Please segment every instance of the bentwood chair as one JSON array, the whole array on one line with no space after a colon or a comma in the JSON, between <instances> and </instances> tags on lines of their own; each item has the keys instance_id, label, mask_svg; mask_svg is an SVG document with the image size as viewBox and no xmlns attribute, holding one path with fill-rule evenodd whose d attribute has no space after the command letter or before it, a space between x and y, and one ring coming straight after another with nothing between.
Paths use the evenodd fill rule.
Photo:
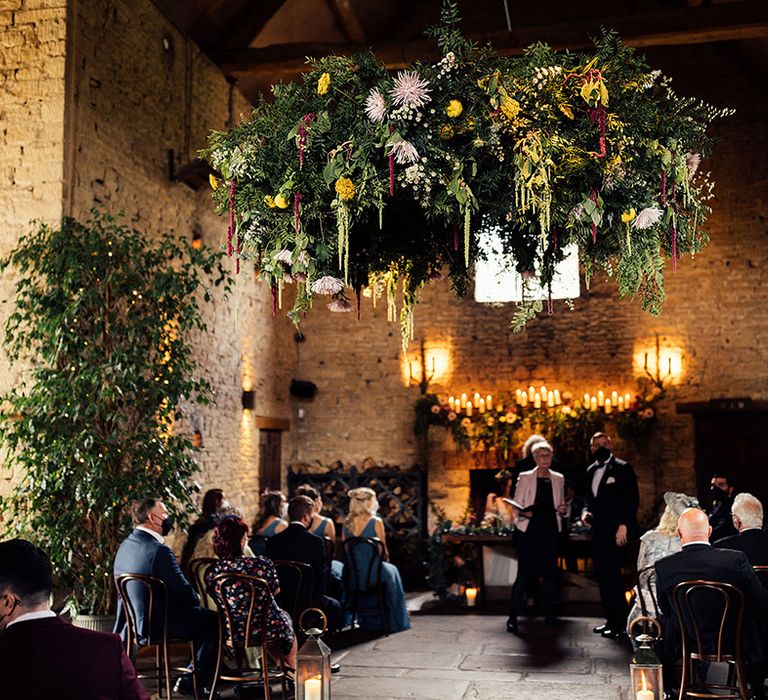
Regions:
<instances>
[{"instance_id":1,"label":"bentwood chair","mask_svg":"<svg viewBox=\"0 0 768 700\"><path fill-rule=\"evenodd\" d=\"M336 553L336 545L335 541L325 535L323 538L324 546L324 552L325 558L329 561L335 557Z\"/></svg>"},{"instance_id":2,"label":"bentwood chair","mask_svg":"<svg viewBox=\"0 0 768 700\"><path fill-rule=\"evenodd\" d=\"M682 672L679 693L679 700L689 697L711 699L728 698L748 700L749 696L746 686L741 647L741 636L744 607L744 596L736 586L723 582L704 580L692 580L678 583L673 590L673 602L680 629L682 644ZM710 683L694 674L694 661L705 664L714 663L726 663L729 667L728 680L724 683Z\"/></svg>"},{"instance_id":3,"label":"bentwood chair","mask_svg":"<svg viewBox=\"0 0 768 700\"><path fill-rule=\"evenodd\" d=\"M253 683L261 681L265 700L271 700L271 683L280 680L282 685L283 698L288 698L285 669L270 672L265 641L267 633L269 612L274 600L267 582L257 577L231 573L216 575L211 583L211 593L219 609L219 642L215 670L209 700L214 700L216 686L219 680L241 683ZM260 647L260 669L248 664L247 648ZM237 668L232 670L222 665L226 651L232 652ZM245 620L241 617L244 610L246 615Z\"/></svg>"},{"instance_id":4,"label":"bentwood chair","mask_svg":"<svg viewBox=\"0 0 768 700\"><path fill-rule=\"evenodd\" d=\"M655 565L652 564L643 568L638 572L637 579L637 598L641 611L641 622L643 634L651 634L659 629L649 621L658 618L659 614L659 608L656 593L656 574Z\"/></svg>"},{"instance_id":5,"label":"bentwood chair","mask_svg":"<svg viewBox=\"0 0 768 700\"><path fill-rule=\"evenodd\" d=\"M211 610L217 610L216 604L209 592L205 582L205 578L210 567L218 561L216 558L208 557L202 557L191 560L188 566L191 582L197 593L203 606Z\"/></svg>"},{"instance_id":6,"label":"bentwood chair","mask_svg":"<svg viewBox=\"0 0 768 700\"><path fill-rule=\"evenodd\" d=\"M188 645L191 653L194 696L198 700L197 675L195 664L195 650L193 640L175 640L169 637L169 610L170 600L166 583L155 577L138 574L122 574L115 579L120 601L125 612L127 629L126 640L126 652L134 664L139 679L156 679L158 698L162 693L162 688L165 688L166 698L171 699L172 674L190 673L190 669L186 667L172 667L170 660L171 645L178 643ZM138 659L141 649L154 649L154 661L149 673L139 666Z\"/></svg>"},{"instance_id":7,"label":"bentwood chair","mask_svg":"<svg viewBox=\"0 0 768 700\"><path fill-rule=\"evenodd\" d=\"M310 565L303 562L284 560L274 560L274 564L280 585L279 602L281 608L289 613L295 630L299 634L299 619L304 610L313 606L314 602L314 589L315 585L314 572Z\"/></svg>"},{"instance_id":8,"label":"bentwood chair","mask_svg":"<svg viewBox=\"0 0 768 700\"><path fill-rule=\"evenodd\" d=\"M380 616L384 633L389 635L389 627L387 619L385 601L385 590L383 579L384 544L381 540L373 538L353 537L345 540L344 547L346 562L344 568L344 583L347 599L346 603L347 611L351 614L353 623L361 624L361 613L378 612Z\"/></svg>"},{"instance_id":9,"label":"bentwood chair","mask_svg":"<svg viewBox=\"0 0 768 700\"><path fill-rule=\"evenodd\" d=\"M768 565L754 565L753 568L764 587L768 588Z\"/></svg>"}]
</instances>

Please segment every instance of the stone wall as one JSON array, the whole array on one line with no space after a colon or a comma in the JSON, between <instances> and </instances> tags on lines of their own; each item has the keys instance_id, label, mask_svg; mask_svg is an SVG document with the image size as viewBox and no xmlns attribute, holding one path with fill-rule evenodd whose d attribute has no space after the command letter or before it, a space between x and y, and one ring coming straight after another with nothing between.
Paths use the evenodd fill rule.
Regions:
<instances>
[{"instance_id":1,"label":"stone wall","mask_svg":"<svg viewBox=\"0 0 768 700\"><path fill-rule=\"evenodd\" d=\"M62 210L66 29L66 0L0 0L0 257L5 257L14 246L19 236L28 231L32 218L52 223L60 219ZM13 295L14 275L10 269L0 275L0 324L4 324L12 310L10 301ZM10 366L5 356L0 353L0 393L4 393L17 382L23 369L19 366ZM4 493L9 486L13 473L3 473L0 477L0 493Z\"/></svg>"},{"instance_id":2,"label":"stone wall","mask_svg":"<svg viewBox=\"0 0 768 700\"><path fill-rule=\"evenodd\" d=\"M416 338L449 351L449 374L430 388L445 395L478 390L484 394L544 383L579 394L604 386L624 392L634 390L633 352L653 344L657 332L663 342L683 348L683 375L659 407L660 419L649 443L633 446L619 443L617 450L633 459L639 472L644 514L649 517L655 495L669 489L694 490L692 417L675 413L675 403L724 396L768 397L768 309L766 305L767 226L768 132L766 126L768 107L765 90L743 67L749 63L750 43L654 50L648 61L674 76L677 91L738 108L737 114L717 127L718 144L713 158L702 166L712 170L717 184L710 225L711 243L701 255L681 261L676 272L666 272L668 299L660 317L645 315L636 302L616 300L613 280L600 279L576 301L573 312L557 302L555 316L535 319L522 335L510 332L511 305L495 306L475 303L471 298L456 299L445 282L425 290L416 311ZM359 323L350 315L330 314L318 303L305 324L306 342L302 345L298 368L303 378L316 382L320 390L315 400L305 406L305 418L298 427L293 457L300 462L340 460L359 464L364 458L408 466L419 457L412 429L418 387L405 387L398 326L387 325L385 304L374 311L367 300ZM454 517L465 507L469 490L469 469L475 461L471 455L457 455L441 429L432 429L429 451L430 495Z\"/></svg>"}]
</instances>

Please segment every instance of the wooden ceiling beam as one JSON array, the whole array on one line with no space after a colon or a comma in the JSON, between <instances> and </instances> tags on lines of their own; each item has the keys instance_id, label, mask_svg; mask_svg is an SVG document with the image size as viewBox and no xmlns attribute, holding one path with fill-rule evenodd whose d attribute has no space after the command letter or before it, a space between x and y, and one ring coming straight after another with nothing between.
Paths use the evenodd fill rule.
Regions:
<instances>
[{"instance_id":1,"label":"wooden ceiling beam","mask_svg":"<svg viewBox=\"0 0 768 700\"><path fill-rule=\"evenodd\" d=\"M361 24L356 12L352 4L352 0L325 0L332 11L344 34L349 41L356 44L365 44L367 40L365 31Z\"/></svg>"},{"instance_id":2,"label":"wooden ceiling beam","mask_svg":"<svg viewBox=\"0 0 768 700\"><path fill-rule=\"evenodd\" d=\"M741 2L627 15L604 19L603 25L617 30L626 45L636 47L671 46L761 38L768 38L768 4L758 0L745 0ZM273 73L279 79L307 70L305 56L321 56L330 54L349 55L369 48L364 44L303 43L276 45L264 48L209 52L210 57L229 75ZM570 22L557 25L522 27L511 33L504 31L469 36L480 45L491 43L499 55L520 55L526 47L537 41L544 41L556 49L580 49L591 46L590 36L599 30L592 22ZM381 61L391 70L402 69L414 61L433 59L437 51L433 40L417 39L412 41L380 43L370 46Z\"/></svg>"},{"instance_id":3,"label":"wooden ceiling beam","mask_svg":"<svg viewBox=\"0 0 768 700\"><path fill-rule=\"evenodd\" d=\"M248 47L283 5L286 0L260 0L256 2L247 2L230 21L223 30L219 32L213 40L203 47L206 52L217 51L238 50Z\"/></svg>"}]
</instances>

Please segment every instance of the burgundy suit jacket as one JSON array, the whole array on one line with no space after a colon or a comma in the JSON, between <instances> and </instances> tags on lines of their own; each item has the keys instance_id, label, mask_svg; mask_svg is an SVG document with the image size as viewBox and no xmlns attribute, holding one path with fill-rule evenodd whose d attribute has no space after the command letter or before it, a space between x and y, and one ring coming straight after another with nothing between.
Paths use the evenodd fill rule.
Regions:
<instances>
[{"instance_id":1,"label":"burgundy suit jacket","mask_svg":"<svg viewBox=\"0 0 768 700\"><path fill-rule=\"evenodd\" d=\"M124 650L121 640L116 634L96 632L75 627L58 617L50 617L19 622L6 629L0 637L0 697L32 700L149 700L149 695L138 680L134 669Z\"/></svg>"}]
</instances>

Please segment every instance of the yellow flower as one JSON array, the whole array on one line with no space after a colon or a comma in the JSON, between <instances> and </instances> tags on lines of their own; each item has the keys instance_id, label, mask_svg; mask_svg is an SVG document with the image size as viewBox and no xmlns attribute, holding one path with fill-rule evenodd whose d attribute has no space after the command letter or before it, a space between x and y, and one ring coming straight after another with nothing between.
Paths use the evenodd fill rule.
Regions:
<instances>
[{"instance_id":1,"label":"yellow flower","mask_svg":"<svg viewBox=\"0 0 768 700\"><path fill-rule=\"evenodd\" d=\"M317 95L324 95L328 92L331 82L331 78L329 73L323 73L319 79L317 85Z\"/></svg>"},{"instance_id":2,"label":"yellow flower","mask_svg":"<svg viewBox=\"0 0 768 700\"><path fill-rule=\"evenodd\" d=\"M476 121L474 117L470 116L465 121L465 127L464 127L466 131L472 131L475 129L476 125Z\"/></svg>"},{"instance_id":3,"label":"yellow flower","mask_svg":"<svg viewBox=\"0 0 768 700\"><path fill-rule=\"evenodd\" d=\"M451 100L445 110L446 113L449 118L455 118L461 115L463 111L463 106L461 102L457 100Z\"/></svg>"},{"instance_id":4,"label":"yellow flower","mask_svg":"<svg viewBox=\"0 0 768 700\"><path fill-rule=\"evenodd\" d=\"M572 109L569 105L565 104L558 105L561 112L567 117L572 120L576 117L575 116Z\"/></svg>"},{"instance_id":5,"label":"yellow flower","mask_svg":"<svg viewBox=\"0 0 768 700\"><path fill-rule=\"evenodd\" d=\"M281 209L285 209L289 207L289 201L283 194L279 194L274 197L274 203L277 207Z\"/></svg>"},{"instance_id":6,"label":"yellow flower","mask_svg":"<svg viewBox=\"0 0 768 700\"><path fill-rule=\"evenodd\" d=\"M444 140L449 140L454 137L455 131L452 125L448 124L444 124L440 126L438 133L440 138Z\"/></svg>"},{"instance_id":7,"label":"yellow flower","mask_svg":"<svg viewBox=\"0 0 768 700\"><path fill-rule=\"evenodd\" d=\"M337 180L335 184L335 189L338 195L341 200L350 200L354 198L356 190L356 187L350 178L342 177Z\"/></svg>"},{"instance_id":8,"label":"yellow flower","mask_svg":"<svg viewBox=\"0 0 768 700\"><path fill-rule=\"evenodd\" d=\"M275 208L276 204L275 200L272 196L268 195L267 194L264 198L264 202L266 203L269 208Z\"/></svg>"},{"instance_id":9,"label":"yellow flower","mask_svg":"<svg viewBox=\"0 0 768 700\"><path fill-rule=\"evenodd\" d=\"M209 183L212 189L214 190L218 189L219 183L218 179L211 173L209 175Z\"/></svg>"},{"instance_id":10,"label":"yellow flower","mask_svg":"<svg viewBox=\"0 0 768 700\"><path fill-rule=\"evenodd\" d=\"M636 212L634 208L629 209L631 210L622 213L621 218L623 223L629 223L634 220L636 216Z\"/></svg>"},{"instance_id":11,"label":"yellow flower","mask_svg":"<svg viewBox=\"0 0 768 700\"><path fill-rule=\"evenodd\" d=\"M517 117L521 108L519 103L511 97L503 97L500 107L503 114L511 121Z\"/></svg>"}]
</instances>

